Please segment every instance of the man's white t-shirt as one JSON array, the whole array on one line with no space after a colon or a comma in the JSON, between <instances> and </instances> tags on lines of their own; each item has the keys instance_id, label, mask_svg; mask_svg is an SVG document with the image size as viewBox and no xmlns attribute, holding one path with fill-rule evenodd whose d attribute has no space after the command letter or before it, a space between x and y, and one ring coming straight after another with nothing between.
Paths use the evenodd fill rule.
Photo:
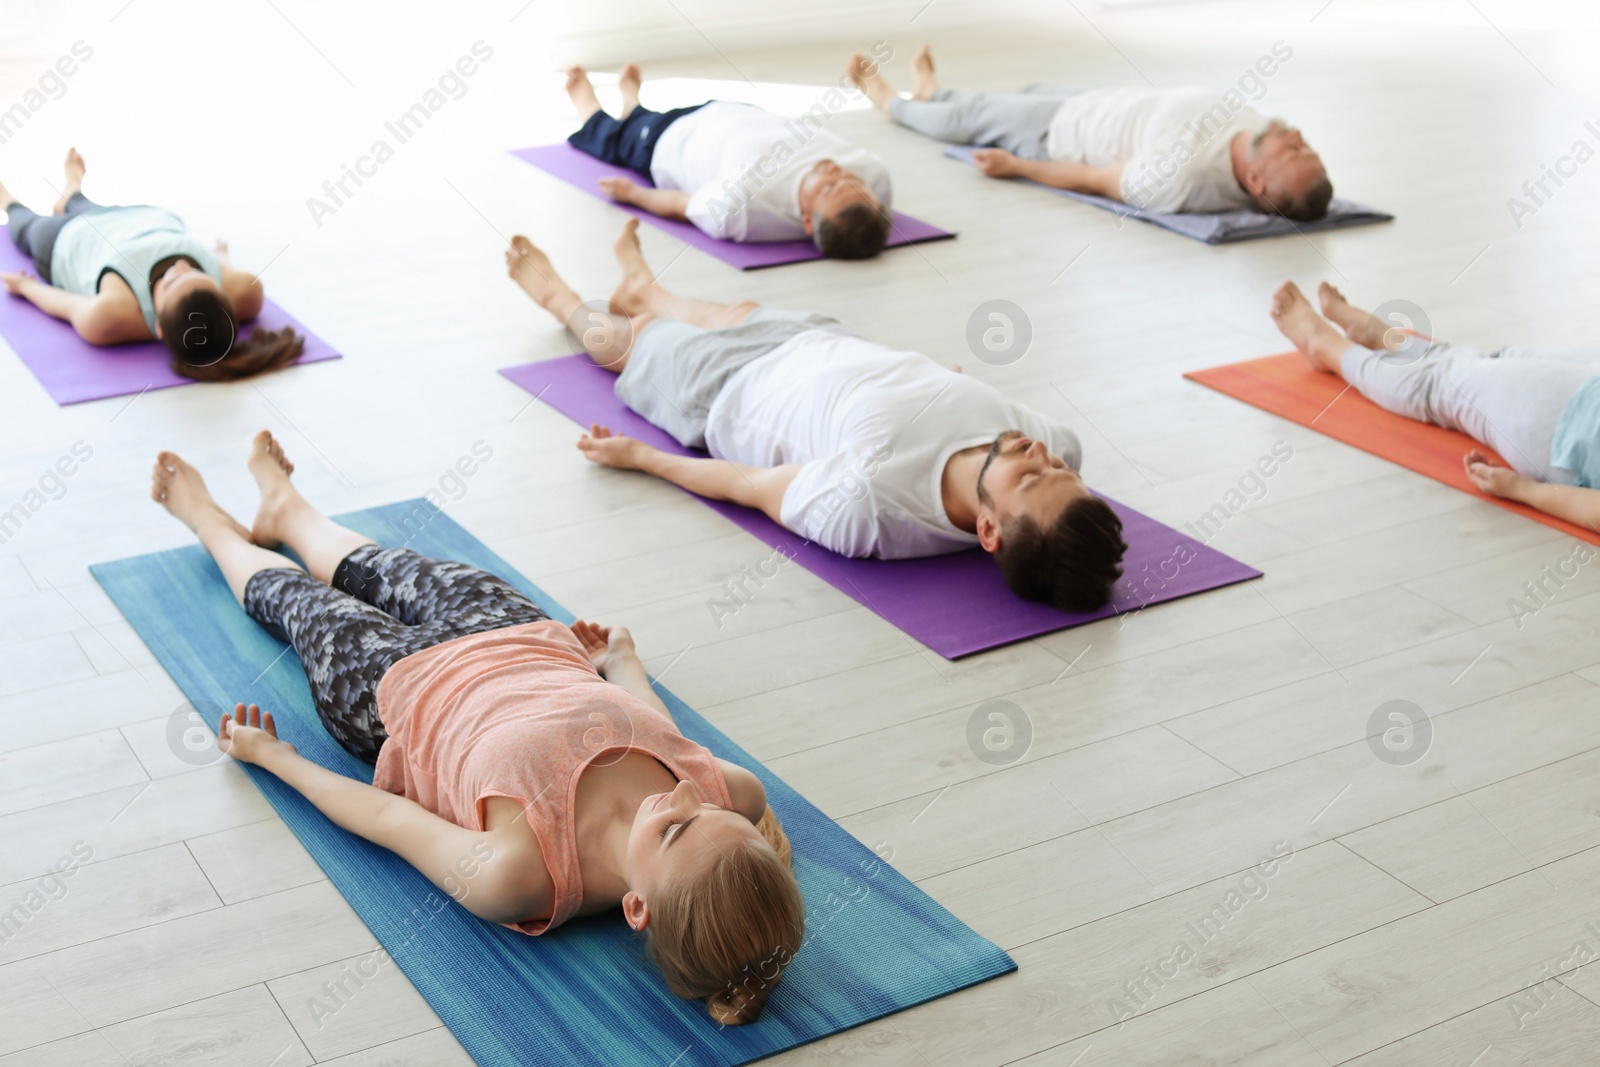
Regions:
<instances>
[{"instance_id":1,"label":"man's white t-shirt","mask_svg":"<svg viewBox=\"0 0 1600 1067\"><path fill-rule=\"evenodd\" d=\"M1007 397L985 383L940 366L924 356L825 330L806 331L740 370L726 383L707 414L706 442L712 455L753 466L802 465L781 501L783 526L833 551L850 557L909 558L957 552L978 543L977 537L952 525L943 507L941 484L946 463L956 451L993 442L1003 431L1014 430L1040 442L1075 470L1081 465L1081 444L1072 430Z\"/></svg>"},{"instance_id":2,"label":"man's white t-shirt","mask_svg":"<svg viewBox=\"0 0 1600 1067\"><path fill-rule=\"evenodd\" d=\"M818 163L826 159L856 174L886 210L891 207L892 189L888 171L880 157L802 119L779 116L752 105L714 101L675 121L659 138L652 158L651 177L658 188L690 191L687 219L710 236L740 242L767 242L806 238L797 197L802 179Z\"/></svg>"},{"instance_id":3,"label":"man's white t-shirt","mask_svg":"<svg viewBox=\"0 0 1600 1067\"><path fill-rule=\"evenodd\" d=\"M1133 207L1160 212L1209 212L1251 207L1254 203L1233 174L1230 139L1242 131L1254 136L1267 128L1271 121L1247 106L1234 107L1228 98L1241 99L1237 93L1223 94L1198 88L1163 90L1103 87L1066 97L1049 126L1046 143L1048 158L1097 166L1122 164L1121 198Z\"/></svg>"}]
</instances>

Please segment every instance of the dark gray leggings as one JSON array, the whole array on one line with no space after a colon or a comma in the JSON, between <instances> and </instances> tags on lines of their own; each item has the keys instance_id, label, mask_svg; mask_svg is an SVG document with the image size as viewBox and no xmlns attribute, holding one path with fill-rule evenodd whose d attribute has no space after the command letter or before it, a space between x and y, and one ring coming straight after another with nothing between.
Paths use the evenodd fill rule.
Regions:
<instances>
[{"instance_id":1,"label":"dark gray leggings","mask_svg":"<svg viewBox=\"0 0 1600 1067\"><path fill-rule=\"evenodd\" d=\"M38 277L47 283L51 282L50 265L53 249L60 231L75 215L99 207L80 192L76 192L67 199L64 214L40 215L18 202L11 203L6 209L8 230L16 247L32 258Z\"/></svg>"},{"instance_id":2,"label":"dark gray leggings","mask_svg":"<svg viewBox=\"0 0 1600 1067\"><path fill-rule=\"evenodd\" d=\"M338 566L328 585L293 567L258 571L245 586L243 604L247 613L273 635L292 644L306 672L317 712L328 732L348 753L373 764L387 736L378 713L377 688L385 671L402 658L461 636L545 620L549 616L509 583L489 573L459 562L431 559L407 548L383 548L369 544L353 550Z\"/></svg>"}]
</instances>

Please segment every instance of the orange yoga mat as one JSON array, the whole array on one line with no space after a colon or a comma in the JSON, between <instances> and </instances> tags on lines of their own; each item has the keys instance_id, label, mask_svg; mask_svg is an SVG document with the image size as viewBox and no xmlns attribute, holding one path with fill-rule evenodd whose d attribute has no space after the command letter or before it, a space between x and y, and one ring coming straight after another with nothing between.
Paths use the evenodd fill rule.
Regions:
<instances>
[{"instance_id":1,"label":"orange yoga mat","mask_svg":"<svg viewBox=\"0 0 1600 1067\"><path fill-rule=\"evenodd\" d=\"M1381 409L1333 373L1316 371L1299 353L1291 352L1188 373L1184 376L1225 394L1383 458L1584 541L1600 545L1600 532L1551 516L1530 506L1481 494L1464 475L1462 457L1477 448L1498 462L1504 462L1490 448L1459 432L1408 419Z\"/></svg>"}]
</instances>

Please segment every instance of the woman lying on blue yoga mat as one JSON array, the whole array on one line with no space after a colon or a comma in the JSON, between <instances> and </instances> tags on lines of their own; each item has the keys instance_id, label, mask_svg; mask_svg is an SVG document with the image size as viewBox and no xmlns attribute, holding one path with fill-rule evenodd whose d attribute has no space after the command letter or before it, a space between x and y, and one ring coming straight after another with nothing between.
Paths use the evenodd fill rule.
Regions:
<instances>
[{"instance_id":1,"label":"woman lying on blue yoga mat","mask_svg":"<svg viewBox=\"0 0 1600 1067\"><path fill-rule=\"evenodd\" d=\"M1281 331L1317 368L1339 375L1368 399L1390 412L1464 433L1496 450L1511 466L1500 466L1479 449L1463 456L1466 476L1482 493L1519 502L1578 525L1600 531L1600 350L1515 347L1484 351L1418 337L1349 304L1338 290L1324 282L1318 290L1323 319L1293 282L1287 282L1275 293L1271 313Z\"/></svg>"},{"instance_id":2,"label":"woman lying on blue yoga mat","mask_svg":"<svg viewBox=\"0 0 1600 1067\"><path fill-rule=\"evenodd\" d=\"M96 346L161 339L168 345L173 372L192 379L210 381L237 379L283 367L301 355L305 340L291 329L257 330L241 341L235 337L238 326L257 317L264 304L264 292L258 277L231 267L223 242L213 252L187 232L179 216L152 206L104 207L91 202L80 192L86 164L74 148L66 157L64 187L51 215L40 216L20 203L0 184L0 205L6 212L9 233L17 248L32 259L38 278L21 271L0 273L6 292L25 298L47 314L68 322L83 339Z\"/></svg>"},{"instance_id":3,"label":"woman lying on blue yoga mat","mask_svg":"<svg viewBox=\"0 0 1600 1067\"><path fill-rule=\"evenodd\" d=\"M627 630L588 623L560 624L502 579L464 564L426 558L406 548L384 548L315 511L290 483L292 467L269 431L255 437L248 464L262 498L250 530L215 504L198 472L174 453L162 452L152 474L152 497L196 533L250 617L293 646L306 670L318 715L335 741L376 768L371 786L311 763L277 735L272 713L241 705L219 723L219 748L280 777L341 827L396 852L478 917L537 936L573 917L620 908L677 995L706 1000L710 1014L723 1025L754 1021L782 970L802 944L805 904L790 866L788 844L756 776L682 736L653 690ZM269 547L292 547L310 572Z\"/></svg>"}]
</instances>

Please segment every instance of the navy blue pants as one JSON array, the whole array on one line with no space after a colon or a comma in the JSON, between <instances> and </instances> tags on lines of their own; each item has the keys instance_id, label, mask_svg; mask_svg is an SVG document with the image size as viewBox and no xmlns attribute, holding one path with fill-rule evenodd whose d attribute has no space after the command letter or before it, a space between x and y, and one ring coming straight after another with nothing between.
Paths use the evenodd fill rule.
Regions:
<instances>
[{"instance_id":1,"label":"navy blue pants","mask_svg":"<svg viewBox=\"0 0 1600 1067\"><path fill-rule=\"evenodd\" d=\"M618 119L602 110L595 112L568 140L573 147L601 161L629 169L649 178L652 159L659 138L672 123L705 105L701 104L662 112L654 112L638 106L624 119Z\"/></svg>"}]
</instances>

